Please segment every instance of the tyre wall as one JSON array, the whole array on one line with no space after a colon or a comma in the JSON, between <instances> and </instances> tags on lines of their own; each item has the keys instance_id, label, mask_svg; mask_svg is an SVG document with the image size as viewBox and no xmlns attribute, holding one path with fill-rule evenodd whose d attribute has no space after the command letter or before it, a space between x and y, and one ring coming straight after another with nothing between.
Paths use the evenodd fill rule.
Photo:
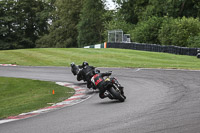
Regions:
<instances>
[{"instance_id":1,"label":"tyre wall","mask_svg":"<svg viewBox=\"0 0 200 133\"><path fill-rule=\"evenodd\" d=\"M108 41L107 46L107 48L117 48L126 49L141 50L145 51L160 52L176 54L181 55L185 55L196 56L197 54L197 52L198 48L191 48L175 46L169 46L153 44L136 43L109 43Z\"/></svg>"}]
</instances>

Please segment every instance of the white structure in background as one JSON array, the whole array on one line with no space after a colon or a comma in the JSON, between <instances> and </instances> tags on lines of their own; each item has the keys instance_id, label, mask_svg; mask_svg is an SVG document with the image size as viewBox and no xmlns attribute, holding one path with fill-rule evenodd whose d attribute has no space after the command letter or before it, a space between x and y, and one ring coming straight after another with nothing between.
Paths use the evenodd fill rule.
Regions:
<instances>
[{"instance_id":1,"label":"white structure in background","mask_svg":"<svg viewBox=\"0 0 200 133\"><path fill-rule=\"evenodd\" d=\"M123 42L130 43L131 42L130 38L130 34L124 34L123 38Z\"/></svg>"},{"instance_id":2,"label":"white structure in background","mask_svg":"<svg viewBox=\"0 0 200 133\"><path fill-rule=\"evenodd\" d=\"M123 34L123 30L119 29L117 30L109 30L108 33L108 42L122 43L122 42L126 43L130 43L131 42L130 38L130 34Z\"/></svg>"}]
</instances>

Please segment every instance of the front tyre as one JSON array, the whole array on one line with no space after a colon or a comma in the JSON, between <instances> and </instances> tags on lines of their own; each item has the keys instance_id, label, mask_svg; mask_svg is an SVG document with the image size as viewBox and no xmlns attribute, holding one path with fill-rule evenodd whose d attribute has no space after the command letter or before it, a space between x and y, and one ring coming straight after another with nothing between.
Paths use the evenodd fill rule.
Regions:
<instances>
[{"instance_id":1,"label":"front tyre","mask_svg":"<svg viewBox=\"0 0 200 133\"><path fill-rule=\"evenodd\" d=\"M117 90L113 87L112 86L109 90L109 91L113 96L114 97L120 101L120 102L124 102L126 98L126 97L123 96L120 92L116 91Z\"/></svg>"}]
</instances>

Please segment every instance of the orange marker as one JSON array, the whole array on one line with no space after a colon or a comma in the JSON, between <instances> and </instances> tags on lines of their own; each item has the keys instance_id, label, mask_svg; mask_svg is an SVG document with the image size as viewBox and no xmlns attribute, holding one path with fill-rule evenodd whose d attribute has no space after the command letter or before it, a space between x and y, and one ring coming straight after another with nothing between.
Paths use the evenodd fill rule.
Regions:
<instances>
[{"instance_id":1,"label":"orange marker","mask_svg":"<svg viewBox=\"0 0 200 133\"><path fill-rule=\"evenodd\" d=\"M55 93L54 89L52 92L53 96Z\"/></svg>"},{"instance_id":2,"label":"orange marker","mask_svg":"<svg viewBox=\"0 0 200 133\"><path fill-rule=\"evenodd\" d=\"M107 42L104 43L104 48L107 48Z\"/></svg>"}]
</instances>

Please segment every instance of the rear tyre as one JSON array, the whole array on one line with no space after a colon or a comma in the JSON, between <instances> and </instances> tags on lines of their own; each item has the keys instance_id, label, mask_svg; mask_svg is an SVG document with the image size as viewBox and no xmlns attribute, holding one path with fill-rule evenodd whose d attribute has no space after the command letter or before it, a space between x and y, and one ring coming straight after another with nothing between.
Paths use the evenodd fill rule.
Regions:
<instances>
[{"instance_id":1,"label":"rear tyre","mask_svg":"<svg viewBox=\"0 0 200 133\"><path fill-rule=\"evenodd\" d=\"M111 87L109 90L110 93L121 102L124 102L126 98L127 97L125 97L121 94L114 89L116 88Z\"/></svg>"}]
</instances>

